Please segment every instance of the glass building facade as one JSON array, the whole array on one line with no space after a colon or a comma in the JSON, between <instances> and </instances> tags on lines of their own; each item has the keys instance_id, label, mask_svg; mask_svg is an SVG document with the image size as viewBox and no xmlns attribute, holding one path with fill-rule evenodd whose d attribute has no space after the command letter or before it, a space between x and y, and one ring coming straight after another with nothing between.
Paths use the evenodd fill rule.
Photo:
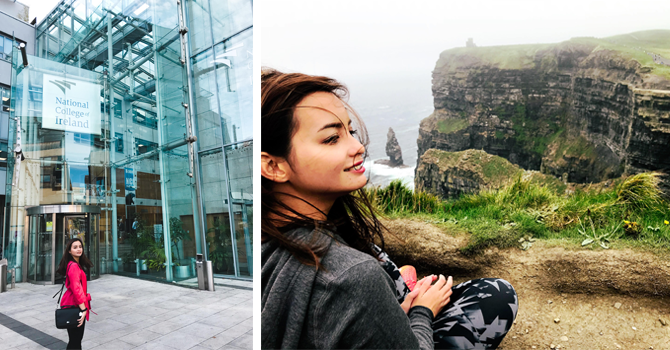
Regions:
<instances>
[{"instance_id":1,"label":"glass building facade","mask_svg":"<svg viewBox=\"0 0 670 350\"><path fill-rule=\"evenodd\" d=\"M73 0L64 0L36 27L35 56L28 55L28 66L24 66L19 49L13 44L11 97L9 109L6 193L2 239L3 256L16 271L17 282L54 283L59 277L54 272L68 237L81 237L95 266L90 277L111 273L189 283L195 279L195 254L201 254L212 263L215 276L245 279L253 278L252 235L253 207L252 167L252 73L253 51L252 0Z\"/></svg>"}]
</instances>

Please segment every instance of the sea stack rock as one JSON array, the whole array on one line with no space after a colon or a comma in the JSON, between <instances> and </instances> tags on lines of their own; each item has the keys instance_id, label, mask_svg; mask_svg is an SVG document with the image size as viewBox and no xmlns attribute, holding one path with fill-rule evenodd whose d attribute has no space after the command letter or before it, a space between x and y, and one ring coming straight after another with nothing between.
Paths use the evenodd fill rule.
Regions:
<instances>
[{"instance_id":1,"label":"sea stack rock","mask_svg":"<svg viewBox=\"0 0 670 350\"><path fill-rule=\"evenodd\" d=\"M385 150L387 155L390 157L389 166L395 167L402 166L403 162L401 149L397 140L395 133L390 126L387 135L387 141Z\"/></svg>"}]
</instances>

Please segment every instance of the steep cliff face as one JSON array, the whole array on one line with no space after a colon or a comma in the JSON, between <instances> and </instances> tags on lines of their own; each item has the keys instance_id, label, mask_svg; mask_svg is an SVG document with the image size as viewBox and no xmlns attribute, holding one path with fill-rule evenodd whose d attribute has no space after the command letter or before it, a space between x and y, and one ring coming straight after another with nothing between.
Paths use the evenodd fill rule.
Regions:
<instances>
[{"instance_id":1,"label":"steep cliff face","mask_svg":"<svg viewBox=\"0 0 670 350\"><path fill-rule=\"evenodd\" d=\"M525 180L541 183L561 192L567 188L566 184L551 176L542 174L536 171L525 171L502 157L492 155L480 150L467 150L459 152L448 152L435 149L430 149L422 155L416 170L415 183L415 190L432 193L442 198L454 198L464 194L476 193L484 189L498 189L516 179L519 175Z\"/></svg>"},{"instance_id":2,"label":"steep cliff face","mask_svg":"<svg viewBox=\"0 0 670 350\"><path fill-rule=\"evenodd\" d=\"M560 44L462 48L448 50L442 53L433 73L434 112L421 122L418 143L418 159L430 148L454 152L469 149L478 149L504 158L526 169L535 170L581 183L599 181L645 170L670 170L670 67L661 63L649 52L658 52L670 56L670 31L634 32L635 41L626 35L604 39L578 38Z\"/></svg>"}]
</instances>

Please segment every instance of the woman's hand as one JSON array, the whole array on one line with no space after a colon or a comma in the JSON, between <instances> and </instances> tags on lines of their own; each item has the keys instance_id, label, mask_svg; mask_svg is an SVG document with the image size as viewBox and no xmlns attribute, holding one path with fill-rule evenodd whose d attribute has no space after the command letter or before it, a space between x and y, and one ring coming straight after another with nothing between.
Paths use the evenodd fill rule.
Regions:
<instances>
[{"instance_id":1,"label":"woman's hand","mask_svg":"<svg viewBox=\"0 0 670 350\"><path fill-rule=\"evenodd\" d=\"M82 316L79 320L78 318L78 326L76 327L81 327L86 317L86 315L88 311L83 311L81 312Z\"/></svg>"},{"instance_id":2,"label":"woman's hand","mask_svg":"<svg viewBox=\"0 0 670 350\"><path fill-rule=\"evenodd\" d=\"M415 299L419 294L423 294L438 277L434 275L430 275L425 277L417 282L415 286L413 291L408 294L405 299L401 305L401 307L406 314L408 313L410 308L411 308L412 304Z\"/></svg>"},{"instance_id":3,"label":"woman's hand","mask_svg":"<svg viewBox=\"0 0 670 350\"><path fill-rule=\"evenodd\" d=\"M420 290L418 295L414 299L412 306L423 306L429 308L433 313L434 318L444 307L450 300L450 296L452 295L452 290L453 280L451 276L447 279L441 274L435 284L431 286L429 283L426 287L425 283L419 288L414 289L416 290Z\"/></svg>"}]
</instances>

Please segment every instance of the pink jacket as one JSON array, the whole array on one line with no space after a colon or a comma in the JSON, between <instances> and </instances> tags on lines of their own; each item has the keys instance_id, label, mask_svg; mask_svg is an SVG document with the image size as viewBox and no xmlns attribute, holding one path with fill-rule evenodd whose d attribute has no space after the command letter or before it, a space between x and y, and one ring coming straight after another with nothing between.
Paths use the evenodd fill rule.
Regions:
<instances>
[{"instance_id":1,"label":"pink jacket","mask_svg":"<svg viewBox=\"0 0 670 350\"><path fill-rule=\"evenodd\" d=\"M68 264L67 276L65 285L67 289L62 298L61 303L61 307L68 305L71 306L78 306L80 304L84 303L89 310L86 314L86 320L89 321L90 309L91 309L90 304L91 296L87 292L87 279L85 273L76 262L70 261Z\"/></svg>"}]
</instances>

